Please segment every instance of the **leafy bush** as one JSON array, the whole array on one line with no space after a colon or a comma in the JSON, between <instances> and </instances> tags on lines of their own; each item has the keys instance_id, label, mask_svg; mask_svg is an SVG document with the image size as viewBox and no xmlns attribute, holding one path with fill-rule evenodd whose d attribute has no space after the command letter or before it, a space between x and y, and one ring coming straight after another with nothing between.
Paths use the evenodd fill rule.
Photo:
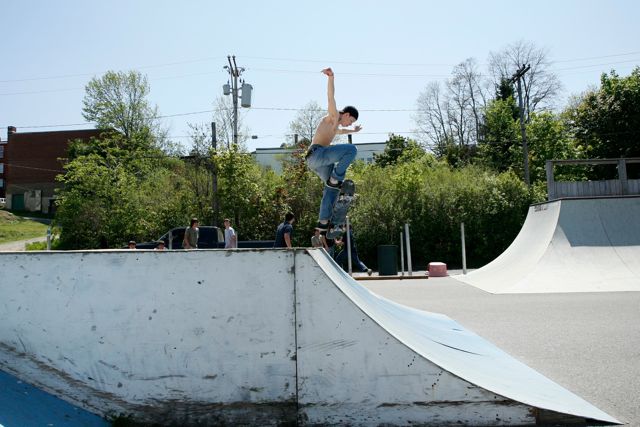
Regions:
<instances>
[{"instance_id":1,"label":"leafy bush","mask_svg":"<svg viewBox=\"0 0 640 427\"><path fill-rule=\"evenodd\" d=\"M399 244L400 234L406 222L410 224L411 249L414 265L423 267L430 261L442 261L452 266L460 266L461 260L460 222L465 222L467 259L469 267L477 267L486 263L503 251L514 239L521 227L530 201L530 195L525 185L512 173L508 172L497 175L472 165L461 169L452 169L447 164L435 161L431 155L425 155L419 159L408 163L383 168L372 166L360 170L355 177L358 189L359 199L351 211L351 218L358 241L359 251L367 263L375 264L377 246L384 244Z\"/></svg>"}]
</instances>

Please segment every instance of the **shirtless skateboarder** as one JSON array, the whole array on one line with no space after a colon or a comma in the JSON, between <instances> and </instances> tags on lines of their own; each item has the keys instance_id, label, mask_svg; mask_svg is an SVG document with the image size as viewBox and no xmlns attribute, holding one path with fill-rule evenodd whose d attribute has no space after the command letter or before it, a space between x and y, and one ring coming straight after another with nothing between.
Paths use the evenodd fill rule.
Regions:
<instances>
[{"instance_id":1,"label":"shirtless skateboarder","mask_svg":"<svg viewBox=\"0 0 640 427\"><path fill-rule=\"evenodd\" d=\"M333 207L338 195L348 167L354 161L357 151L356 147L351 144L330 145L337 134L348 134L357 132L361 130L361 126L357 125L351 129L346 129L358 119L358 110L352 106L347 106L341 110L337 110L335 99L334 74L331 68L327 68L321 71L328 77L328 114L321 119L306 155L307 166L319 176L325 184L323 190L323 195L319 211L319 220L316 228L324 232L328 229Z\"/></svg>"}]
</instances>

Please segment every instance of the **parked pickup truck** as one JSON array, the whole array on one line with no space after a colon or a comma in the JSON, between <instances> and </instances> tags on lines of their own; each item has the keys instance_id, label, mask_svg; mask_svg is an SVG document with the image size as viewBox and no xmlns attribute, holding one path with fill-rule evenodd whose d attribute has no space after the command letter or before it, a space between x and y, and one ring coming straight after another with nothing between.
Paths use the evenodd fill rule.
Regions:
<instances>
[{"instance_id":1,"label":"parked pickup truck","mask_svg":"<svg viewBox=\"0 0 640 427\"><path fill-rule=\"evenodd\" d=\"M224 248L224 231L215 226L199 226L199 230L198 249ZM182 244L186 226L172 229L153 242L136 243L136 249L155 249L158 240L164 241L167 249L182 249ZM238 248L272 248L274 244L274 240L268 240L264 241L238 241ZM171 246L169 243L169 237L171 234Z\"/></svg>"}]
</instances>

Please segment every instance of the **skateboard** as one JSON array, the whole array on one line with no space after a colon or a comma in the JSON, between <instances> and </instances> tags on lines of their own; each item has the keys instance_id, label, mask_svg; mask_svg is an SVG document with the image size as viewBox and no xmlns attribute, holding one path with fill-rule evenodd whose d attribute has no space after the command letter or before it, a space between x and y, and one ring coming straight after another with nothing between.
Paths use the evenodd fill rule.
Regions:
<instances>
[{"instance_id":1,"label":"skateboard","mask_svg":"<svg viewBox=\"0 0 640 427\"><path fill-rule=\"evenodd\" d=\"M334 239L341 236L346 232L346 218L349 208L355 197L355 184L352 180L346 179L343 183L337 199L333 207L329 228L326 235L326 239Z\"/></svg>"}]
</instances>

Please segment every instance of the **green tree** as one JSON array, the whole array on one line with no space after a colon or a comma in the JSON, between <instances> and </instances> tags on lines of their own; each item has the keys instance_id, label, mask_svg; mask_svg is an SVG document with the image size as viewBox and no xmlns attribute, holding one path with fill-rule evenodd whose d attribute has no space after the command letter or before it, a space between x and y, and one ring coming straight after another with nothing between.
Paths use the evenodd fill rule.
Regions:
<instances>
[{"instance_id":1,"label":"green tree","mask_svg":"<svg viewBox=\"0 0 640 427\"><path fill-rule=\"evenodd\" d=\"M222 226L221 222L221 218L214 218L213 169L213 164L211 157L213 154L210 131L205 127L201 125L189 124L192 146L187 156L183 156L184 162L184 176L191 192L195 203L192 207L193 211L192 216L196 216L202 224Z\"/></svg>"},{"instance_id":2,"label":"green tree","mask_svg":"<svg viewBox=\"0 0 640 427\"><path fill-rule=\"evenodd\" d=\"M156 237L168 228L187 222L190 213L184 208L194 205L194 197L187 189L183 178L184 162L169 158L159 147L158 136L155 132L155 109L150 108L146 97L149 91L146 79L136 72L124 73L109 72L100 79L94 79L87 85L83 112L86 118L96 122L98 126L106 129L99 138L94 138L88 143L77 141L71 143L64 175L57 177L64 185L58 192L56 223L62 227L60 240L63 248L82 249L104 247L118 247L129 239L146 240Z\"/></svg>"},{"instance_id":3,"label":"green tree","mask_svg":"<svg viewBox=\"0 0 640 427\"><path fill-rule=\"evenodd\" d=\"M218 150L214 157L214 161L218 171L218 189L222 217L234 218L234 228L238 231L241 240L272 239L272 235L280 215L274 210L281 204L275 190L281 183L272 171L263 170L249 153L243 151L233 144L229 149Z\"/></svg>"},{"instance_id":4,"label":"green tree","mask_svg":"<svg viewBox=\"0 0 640 427\"><path fill-rule=\"evenodd\" d=\"M636 67L628 77L620 77L614 70L607 74L602 74L599 89L586 92L576 105L570 107L566 112L574 136L588 158L596 158L639 157L640 151L640 67Z\"/></svg>"},{"instance_id":5,"label":"green tree","mask_svg":"<svg viewBox=\"0 0 640 427\"><path fill-rule=\"evenodd\" d=\"M83 101L83 116L87 121L95 122L97 128L114 130L124 135L126 141L130 141L136 136L145 135L150 136L159 130L157 119L157 107L152 107L148 100L150 89L146 77L137 71L121 72L109 71L99 78L94 78L87 84Z\"/></svg>"},{"instance_id":6,"label":"green tree","mask_svg":"<svg viewBox=\"0 0 640 427\"><path fill-rule=\"evenodd\" d=\"M61 228L61 247L68 249L83 249L119 247L129 240L150 240L177 223L186 223L189 214L182 209L191 201L185 200L186 193L179 191L184 185L181 178L172 171L169 165L162 165L160 161L134 157L123 158L108 154L104 156L93 154L79 156L65 166L66 173L57 178L65 185L59 192L55 221Z\"/></svg>"},{"instance_id":7,"label":"green tree","mask_svg":"<svg viewBox=\"0 0 640 427\"><path fill-rule=\"evenodd\" d=\"M527 136L529 143L530 171L531 183L546 182L546 176L545 165L547 160L578 159L583 157L583 154L576 142L570 135L569 129L562 118L550 112L544 112L540 113L533 113L531 119L527 125ZM565 168L558 171L556 175L557 180L565 180L581 179L585 175L577 174L572 168Z\"/></svg>"},{"instance_id":8,"label":"green tree","mask_svg":"<svg viewBox=\"0 0 640 427\"><path fill-rule=\"evenodd\" d=\"M479 145L479 162L499 172L503 172L512 169L518 160L514 157L513 147L520 143L519 130L518 125L513 116L513 108L515 104L513 98L509 97L505 100L501 99L496 99L490 102L485 111L483 125L483 140Z\"/></svg>"},{"instance_id":9,"label":"green tree","mask_svg":"<svg viewBox=\"0 0 640 427\"><path fill-rule=\"evenodd\" d=\"M308 169L304 158L305 148L303 144L301 147L293 152L290 159L283 162L283 170L281 183L276 190L279 197L279 223L283 220L285 213L289 211L294 213L296 217L295 233L293 242L294 246L307 246L314 227L318 219L318 213L324 185L315 173Z\"/></svg>"},{"instance_id":10,"label":"green tree","mask_svg":"<svg viewBox=\"0 0 640 427\"><path fill-rule=\"evenodd\" d=\"M425 150L414 140L398 135L391 134L386 142L385 150L382 153L373 155L375 164L380 167L384 167L396 164L400 162L406 162L422 156L425 154Z\"/></svg>"}]
</instances>

